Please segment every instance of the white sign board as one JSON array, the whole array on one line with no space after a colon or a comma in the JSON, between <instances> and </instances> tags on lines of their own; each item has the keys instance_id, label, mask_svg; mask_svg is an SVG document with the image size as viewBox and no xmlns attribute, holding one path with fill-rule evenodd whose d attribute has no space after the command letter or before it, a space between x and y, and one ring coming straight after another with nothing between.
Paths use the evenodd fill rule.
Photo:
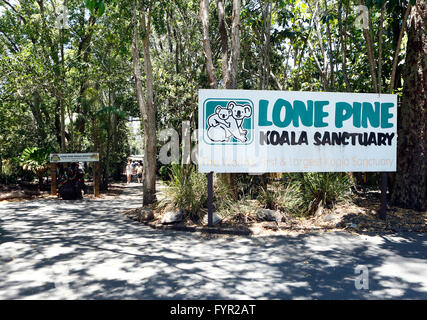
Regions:
<instances>
[{"instance_id":1,"label":"white sign board","mask_svg":"<svg viewBox=\"0 0 427 320\"><path fill-rule=\"evenodd\" d=\"M76 162L95 162L99 161L99 153L72 153L66 154L56 153L54 154L50 154L50 162L53 163Z\"/></svg>"},{"instance_id":2,"label":"white sign board","mask_svg":"<svg viewBox=\"0 0 427 320\"><path fill-rule=\"evenodd\" d=\"M258 91L248 90L207 90L199 90L199 100L198 163L200 172L242 172L253 173L276 172L362 172L377 171L381 172L396 171L396 155L397 135L396 131L397 109L397 96L389 94L376 94L317 92Z\"/></svg>"}]
</instances>

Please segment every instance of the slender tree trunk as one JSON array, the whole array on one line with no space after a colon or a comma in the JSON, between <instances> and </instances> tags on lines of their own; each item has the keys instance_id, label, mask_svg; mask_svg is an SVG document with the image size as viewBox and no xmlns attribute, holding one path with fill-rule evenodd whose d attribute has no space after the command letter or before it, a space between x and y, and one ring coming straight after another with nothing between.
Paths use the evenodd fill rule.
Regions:
<instances>
[{"instance_id":1,"label":"slender tree trunk","mask_svg":"<svg viewBox=\"0 0 427 320\"><path fill-rule=\"evenodd\" d=\"M379 46L378 53L378 92L381 93L382 91L382 60L383 34L383 30L384 18L387 1L385 1L381 9L380 24L378 34L379 41L378 48Z\"/></svg>"},{"instance_id":2,"label":"slender tree trunk","mask_svg":"<svg viewBox=\"0 0 427 320\"><path fill-rule=\"evenodd\" d=\"M213 64L212 53L209 34L209 0L200 0L200 6L199 17L201 21L202 25L203 39L203 44L204 54L206 58L206 71L208 76L209 86L214 89L218 88L217 87L217 80L215 72L215 68Z\"/></svg>"},{"instance_id":3,"label":"slender tree trunk","mask_svg":"<svg viewBox=\"0 0 427 320\"><path fill-rule=\"evenodd\" d=\"M229 69L230 69L231 87L233 89L237 89L238 62L240 55L240 20L241 4L241 0L233 0L232 22L231 31L231 47Z\"/></svg>"},{"instance_id":4,"label":"slender tree trunk","mask_svg":"<svg viewBox=\"0 0 427 320\"><path fill-rule=\"evenodd\" d=\"M61 42L60 46L61 54L61 69L60 80L61 86L59 94L60 94L60 108L61 116L60 114L61 120L61 152L65 152L66 148L65 139L65 101L64 97L65 85L65 59L64 52L63 33L63 29L60 30L61 38ZM70 130L73 131L73 128Z\"/></svg>"},{"instance_id":5,"label":"slender tree trunk","mask_svg":"<svg viewBox=\"0 0 427 320\"><path fill-rule=\"evenodd\" d=\"M226 88L231 88L231 81L229 72L228 53L228 36L226 27L225 22L225 14L224 3L222 0L218 0L217 4L218 18L219 23L218 26L218 30L220 35L221 51L221 63L224 86Z\"/></svg>"},{"instance_id":6,"label":"slender tree trunk","mask_svg":"<svg viewBox=\"0 0 427 320\"><path fill-rule=\"evenodd\" d=\"M327 18L326 23L327 29L326 27L328 42L328 50L330 69L330 85L329 87L333 90L334 90L335 82L335 72L332 45L332 41L331 36L329 18L328 20ZM324 1L326 13L328 13L327 1L325 0Z\"/></svg>"},{"instance_id":7,"label":"slender tree trunk","mask_svg":"<svg viewBox=\"0 0 427 320\"><path fill-rule=\"evenodd\" d=\"M144 34L142 38L144 50L144 64L145 68L147 96L145 101L142 88L141 73L141 67L139 57L138 34L138 22L137 5L135 0L133 11L133 23L134 21L132 48L134 73L135 79L136 91L138 104L141 112L144 129L144 170L143 193L143 205L147 205L156 201L156 141L156 131L155 108L153 100L153 78L149 45L149 41L151 22L151 11L152 5L151 0L148 12L148 22L146 22L145 13L141 13L141 22Z\"/></svg>"},{"instance_id":8,"label":"slender tree trunk","mask_svg":"<svg viewBox=\"0 0 427 320\"><path fill-rule=\"evenodd\" d=\"M410 26L408 30L408 37L404 73L404 82L401 112L401 125L398 131L398 149L396 181L391 199L393 204L403 207L422 211L427 209L427 115L427 3L423 0L417 0L416 5L411 8L411 17Z\"/></svg>"},{"instance_id":9,"label":"slender tree trunk","mask_svg":"<svg viewBox=\"0 0 427 320\"><path fill-rule=\"evenodd\" d=\"M238 62L240 55L240 22L241 0L233 0L232 19L231 32L230 30L231 44L230 55L228 59L228 43L227 32L225 26L225 15L224 6L222 0L219 0L217 5L219 22L219 30L221 39L222 59L222 73L224 85L228 89L237 89L237 84ZM212 58L212 54L209 36L209 0L200 0L200 6L199 17L202 23L204 53L206 58L206 67L210 87L216 89L218 85ZM235 174L224 174L220 177L233 191L233 193L237 194L237 190L235 180Z\"/></svg>"},{"instance_id":10,"label":"slender tree trunk","mask_svg":"<svg viewBox=\"0 0 427 320\"><path fill-rule=\"evenodd\" d=\"M153 79L149 40L151 31L151 15L152 1L150 1L150 6L147 14L148 16L148 22L145 21L145 13L142 14L142 25L144 34L143 38L144 54L144 62L146 78L147 99L145 116L143 121L144 127L144 138L145 142L144 149L144 172L143 195L143 201L144 205L150 204L156 201L156 145L157 141L156 132L156 113L153 95Z\"/></svg>"},{"instance_id":11,"label":"slender tree trunk","mask_svg":"<svg viewBox=\"0 0 427 320\"><path fill-rule=\"evenodd\" d=\"M369 25L369 29L363 29L363 33L366 43L370 70L373 87L374 92L378 92L376 69L374 53L372 41L372 35L371 37L372 32L371 23ZM359 5L363 5L365 4L361 1L363 0L359 0Z\"/></svg>"},{"instance_id":12,"label":"slender tree trunk","mask_svg":"<svg viewBox=\"0 0 427 320\"><path fill-rule=\"evenodd\" d=\"M344 20L345 22L343 27L342 22L342 0L339 1L338 14L338 21L339 35L341 44L342 62L342 69L343 77L345 84L347 92L352 92L352 89L348 78L347 71L347 31L348 15L348 11L349 1L345 9L345 18Z\"/></svg>"},{"instance_id":13,"label":"slender tree trunk","mask_svg":"<svg viewBox=\"0 0 427 320\"><path fill-rule=\"evenodd\" d=\"M411 6L408 2L408 6L405 12L403 19L401 30L400 30L395 53L393 61L392 71L389 89L389 93L391 94L393 92L395 84L395 79L396 71L398 63L401 43L406 27L409 14L411 10Z\"/></svg>"}]
</instances>

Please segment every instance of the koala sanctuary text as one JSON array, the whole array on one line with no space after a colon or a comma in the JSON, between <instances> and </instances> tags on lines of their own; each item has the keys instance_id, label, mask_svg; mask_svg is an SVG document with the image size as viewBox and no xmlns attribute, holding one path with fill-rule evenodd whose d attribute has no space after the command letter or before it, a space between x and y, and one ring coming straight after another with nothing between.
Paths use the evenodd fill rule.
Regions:
<instances>
[{"instance_id":1,"label":"koala sanctuary text","mask_svg":"<svg viewBox=\"0 0 427 320\"><path fill-rule=\"evenodd\" d=\"M269 105L269 100L259 100L259 110L258 125L260 129L259 139L261 145L307 145L311 143L316 146L323 145L337 145L344 146L348 145L375 146L391 146L395 133L377 132L363 130L369 128L385 129L394 127L391 121L393 114L389 111L395 103L383 102L355 102L351 104L346 102L336 102L334 112L334 117L330 117L331 106L329 106L329 101L316 101L310 100L306 101L294 100L293 103L283 99L277 99L273 105ZM320 128L326 127L339 129L344 127L348 122L352 128L361 128L362 132L344 132L315 131L310 138L305 130L288 131L279 131L270 129L279 128L288 128L291 124L295 128L305 127ZM262 130L264 126L268 130Z\"/></svg>"}]
</instances>

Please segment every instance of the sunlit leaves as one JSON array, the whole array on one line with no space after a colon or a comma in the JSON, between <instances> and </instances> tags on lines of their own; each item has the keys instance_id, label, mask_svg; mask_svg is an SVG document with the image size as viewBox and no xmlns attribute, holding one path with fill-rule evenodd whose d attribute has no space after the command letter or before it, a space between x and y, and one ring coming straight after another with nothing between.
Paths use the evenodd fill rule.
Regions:
<instances>
[{"instance_id":1,"label":"sunlit leaves","mask_svg":"<svg viewBox=\"0 0 427 320\"><path fill-rule=\"evenodd\" d=\"M104 14L105 10L105 5L104 1L98 0L85 0L85 4L86 8L88 8L92 16L100 17Z\"/></svg>"}]
</instances>

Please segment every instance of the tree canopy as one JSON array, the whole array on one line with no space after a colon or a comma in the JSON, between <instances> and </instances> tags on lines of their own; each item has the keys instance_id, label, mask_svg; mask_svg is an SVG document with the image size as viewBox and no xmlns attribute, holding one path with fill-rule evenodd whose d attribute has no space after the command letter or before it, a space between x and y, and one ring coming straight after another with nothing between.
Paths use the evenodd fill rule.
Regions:
<instances>
[{"instance_id":1,"label":"tree canopy","mask_svg":"<svg viewBox=\"0 0 427 320\"><path fill-rule=\"evenodd\" d=\"M144 111L153 112L154 128L143 126L142 131L149 130L149 134L171 126L180 132L182 121L189 120L195 129L197 121L197 89L212 87L211 77L217 79L216 87L247 89L394 93L402 95L407 64L408 43L418 36L421 42L418 54L410 53L420 64L410 72L419 74L418 83L424 82L402 108L408 108L415 98L420 108L407 116L420 118L415 136L419 165L421 175L426 176L425 152L426 94L426 5L424 0L323 0L215 0L0 0L0 159L4 160L19 156L26 147L51 148L56 151L71 152L99 151L101 155L101 182L106 187L110 176L119 173L129 152L127 118L144 116ZM140 78L144 108L138 102L136 78ZM211 62L206 55L206 39L210 40ZM409 125L413 122L399 118L399 125ZM425 177L424 188L416 191L426 199ZM395 200L405 206L409 201L403 201ZM140 62L140 69L135 69L136 62ZM408 188L399 192L414 192ZM139 52L133 51L137 43ZM412 170L401 166L399 170ZM150 69L146 64L150 58Z\"/></svg>"}]
</instances>

